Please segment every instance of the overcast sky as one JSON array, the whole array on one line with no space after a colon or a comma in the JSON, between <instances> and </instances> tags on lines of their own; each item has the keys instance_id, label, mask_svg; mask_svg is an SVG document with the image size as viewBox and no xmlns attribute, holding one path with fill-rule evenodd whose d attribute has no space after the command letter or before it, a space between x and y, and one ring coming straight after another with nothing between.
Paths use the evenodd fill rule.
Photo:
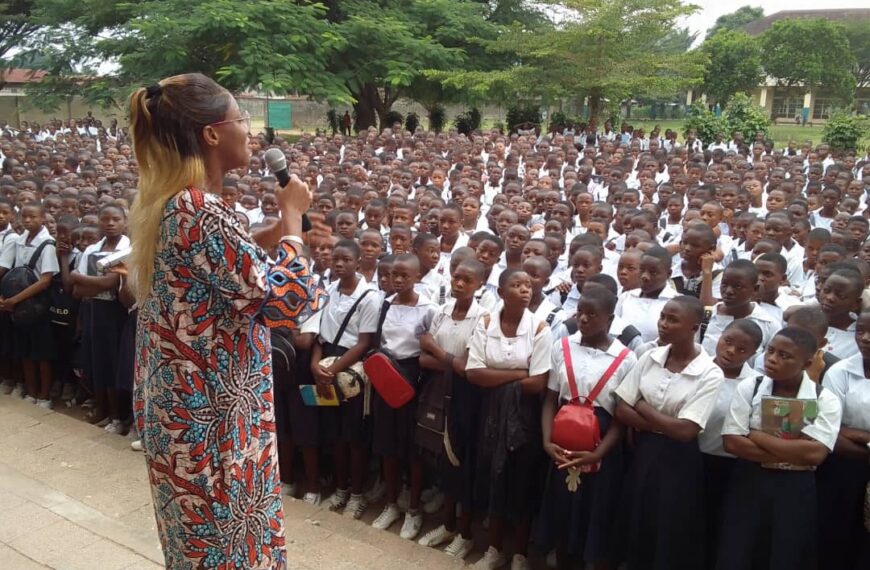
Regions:
<instances>
[{"instance_id":1,"label":"overcast sky","mask_svg":"<svg viewBox=\"0 0 870 570\"><path fill-rule=\"evenodd\" d=\"M789 10L831 9L854 8L867 8L870 3L866 0L833 0L829 3L816 0L769 0L765 2L736 0L735 2L725 2L721 0L695 0L689 2L700 7L698 12L687 19L686 24L694 32L700 32L699 39L703 38L705 33L714 23L719 16L736 11L740 7L746 5L764 7L764 15L770 15L780 11Z\"/></svg>"}]
</instances>

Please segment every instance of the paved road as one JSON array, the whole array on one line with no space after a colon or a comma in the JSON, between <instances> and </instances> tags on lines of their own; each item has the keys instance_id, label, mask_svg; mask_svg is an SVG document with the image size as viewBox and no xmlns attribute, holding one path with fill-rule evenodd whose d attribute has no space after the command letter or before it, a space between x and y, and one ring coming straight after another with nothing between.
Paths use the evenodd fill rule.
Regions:
<instances>
[{"instance_id":1,"label":"paved road","mask_svg":"<svg viewBox=\"0 0 870 570\"><path fill-rule=\"evenodd\" d=\"M8 396L0 396L0 570L56 569L61 570L158 570L162 564L142 455L129 450L129 440L62 414L47 411ZM456 568L462 565L440 552L398 538L396 524L390 533L376 531L363 522L353 521L299 501L286 498L285 507L290 568L336 570L365 569L391 570Z\"/></svg>"}]
</instances>

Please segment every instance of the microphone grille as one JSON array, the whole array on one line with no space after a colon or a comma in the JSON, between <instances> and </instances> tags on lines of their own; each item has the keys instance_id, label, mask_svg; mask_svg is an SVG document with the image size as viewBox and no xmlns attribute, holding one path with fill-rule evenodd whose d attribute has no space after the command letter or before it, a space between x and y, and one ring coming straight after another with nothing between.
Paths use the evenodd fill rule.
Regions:
<instances>
[{"instance_id":1,"label":"microphone grille","mask_svg":"<svg viewBox=\"0 0 870 570\"><path fill-rule=\"evenodd\" d=\"M265 161L270 171L275 172L285 169L287 167L285 155L279 148L272 148L267 150L264 156Z\"/></svg>"}]
</instances>

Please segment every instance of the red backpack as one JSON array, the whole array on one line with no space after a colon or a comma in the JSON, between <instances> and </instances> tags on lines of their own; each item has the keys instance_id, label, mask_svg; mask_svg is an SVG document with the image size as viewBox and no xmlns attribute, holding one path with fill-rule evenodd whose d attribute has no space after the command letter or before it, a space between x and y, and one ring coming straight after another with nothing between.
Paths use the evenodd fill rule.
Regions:
<instances>
[{"instance_id":1,"label":"red backpack","mask_svg":"<svg viewBox=\"0 0 870 570\"><path fill-rule=\"evenodd\" d=\"M363 360L363 368L372 385L380 397L392 408L400 408L412 400L415 395L415 390L412 384L405 377L392 354L385 349L379 347L383 325L390 303L385 301L382 307L374 343L375 349Z\"/></svg>"}]
</instances>

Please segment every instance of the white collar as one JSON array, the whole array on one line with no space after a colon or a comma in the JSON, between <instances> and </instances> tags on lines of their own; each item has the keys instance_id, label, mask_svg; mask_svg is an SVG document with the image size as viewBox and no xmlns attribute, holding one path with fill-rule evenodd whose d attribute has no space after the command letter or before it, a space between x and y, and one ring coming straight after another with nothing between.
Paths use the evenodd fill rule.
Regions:
<instances>
[{"instance_id":1,"label":"white collar","mask_svg":"<svg viewBox=\"0 0 870 570\"><path fill-rule=\"evenodd\" d=\"M715 366L710 356L701 348L699 348L699 354L682 370L680 374L691 376L701 376L711 365ZM650 358L663 367L665 366L671 345L667 345L650 350Z\"/></svg>"}]
</instances>

